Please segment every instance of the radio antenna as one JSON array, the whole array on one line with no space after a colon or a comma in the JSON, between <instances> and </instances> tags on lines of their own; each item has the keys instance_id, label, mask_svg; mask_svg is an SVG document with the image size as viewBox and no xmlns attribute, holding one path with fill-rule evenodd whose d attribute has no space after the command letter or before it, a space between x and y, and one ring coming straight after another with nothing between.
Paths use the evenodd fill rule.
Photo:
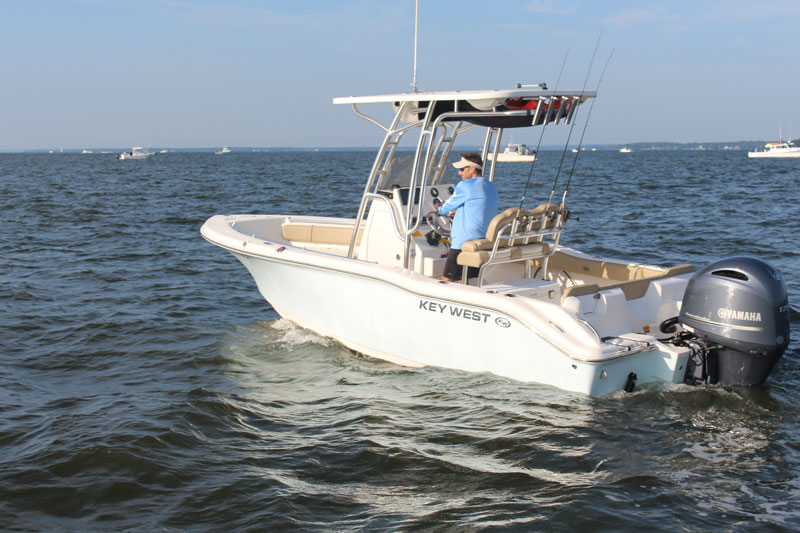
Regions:
<instances>
[{"instance_id":1,"label":"radio antenna","mask_svg":"<svg viewBox=\"0 0 800 533\"><path fill-rule=\"evenodd\" d=\"M416 0L415 5L415 15L414 38L414 52L413 73L412 88L414 93L418 93L417 78L417 55L418 33L418 22L419 4L419 0Z\"/></svg>"}]
</instances>

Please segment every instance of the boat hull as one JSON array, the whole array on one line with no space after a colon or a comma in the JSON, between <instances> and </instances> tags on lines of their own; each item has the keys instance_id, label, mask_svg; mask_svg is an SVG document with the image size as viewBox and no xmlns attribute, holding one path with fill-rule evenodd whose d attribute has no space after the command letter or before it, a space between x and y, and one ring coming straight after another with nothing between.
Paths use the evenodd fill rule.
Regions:
<instances>
[{"instance_id":1,"label":"boat hull","mask_svg":"<svg viewBox=\"0 0 800 533\"><path fill-rule=\"evenodd\" d=\"M594 332L561 308L557 303L527 298L508 298L479 288L441 282L401 268L384 266L241 235L218 236L206 223L202 230L206 239L232 252L251 273L261 294L281 316L324 336L333 338L354 351L405 366L417 367L430 365L473 372L487 372L525 382L537 382L588 395L606 395L624 389L632 373L640 384L655 382L682 382L687 354L661 343L629 343L621 349L603 344Z\"/></svg>"},{"instance_id":2,"label":"boat hull","mask_svg":"<svg viewBox=\"0 0 800 533\"><path fill-rule=\"evenodd\" d=\"M751 158L800 158L800 149L796 150L788 151L775 151L753 152L748 152L748 157Z\"/></svg>"},{"instance_id":3,"label":"boat hull","mask_svg":"<svg viewBox=\"0 0 800 533\"><path fill-rule=\"evenodd\" d=\"M497 153L497 162L531 162L536 159L536 155L523 155L512 153ZM494 155L491 153L487 155L488 160L493 160Z\"/></svg>"},{"instance_id":4,"label":"boat hull","mask_svg":"<svg viewBox=\"0 0 800 533\"><path fill-rule=\"evenodd\" d=\"M522 381L549 384L562 389L592 395L604 395L624 389L630 373L636 374L639 383L656 381L681 382L683 377L679 357L653 350L600 362L589 362L573 359L543 338L542 333L531 329L518 317L491 307L481 307L461 301L423 295L378 279L307 266L272 261L237 253L236 257L246 266L255 280L261 294L281 316L321 335L335 339L354 351L405 366L416 367L429 365L474 372L488 372Z\"/></svg>"}]
</instances>

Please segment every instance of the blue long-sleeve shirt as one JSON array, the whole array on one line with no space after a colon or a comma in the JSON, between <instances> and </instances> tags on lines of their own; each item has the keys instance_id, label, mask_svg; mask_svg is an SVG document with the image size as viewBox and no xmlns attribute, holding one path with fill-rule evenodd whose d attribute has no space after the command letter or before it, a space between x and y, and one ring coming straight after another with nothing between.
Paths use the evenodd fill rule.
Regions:
<instances>
[{"instance_id":1,"label":"blue long-sleeve shirt","mask_svg":"<svg viewBox=\"0 0 800 533\"><path fill-rule=\"evenodd\" d=\"M498 204L498 193L495 184L482 176L478 176L459 182L455 188L454 194L443 204L439 208L439 214L446 214L457 209L453 222L451 233L451 248L461 249L463 243L470 240L484 238L489 224L493 217L497 214Z\"/></svg>"}]
</instances>

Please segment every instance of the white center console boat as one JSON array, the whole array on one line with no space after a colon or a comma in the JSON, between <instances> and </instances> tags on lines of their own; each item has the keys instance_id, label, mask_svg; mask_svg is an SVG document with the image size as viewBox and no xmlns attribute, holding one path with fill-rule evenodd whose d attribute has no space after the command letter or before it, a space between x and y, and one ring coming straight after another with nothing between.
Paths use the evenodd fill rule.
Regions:
<instances>
[{"instance_id":1,"label":"white center console boat","mask_svg":"<svg viewBox=\"0 0 800 533\"><path fill-rule=\"evenodd\" d=\"M596 94L589 92L551 91L539 87L507 90L399 94L379 96L335 98L334 104L350 104L356 114L385 130L354 218L329 218L305 214L215 215L201 229L204 239L233 253L249 269L262 295L280 315L363 354L408 366L430 365L499 375L593 395L604 395L652 382L687 383L761 384L789 343L787 291L779 273L765 262L747 257L726 259L696 272L690 264L667 268L598 258L561 246L562 233L569 216L564 195L559 204L545 202L530 210L510 205L493 219L484 238L465 243L458 263L478 268L480 275L466 284L441 281L447 250L440 218L430 213L454 191L445 171L457 155L451 152L458 135L469 129L484 129L483 158L497 160L503 129L570 124L580 106ZM376 103L394 107L394 118L388 126L361 111L358 106ZM411 156L396 150L404 136L414 136L417 148ZM494 162L485 175L494 180Z\"/></svg>"}]
</instances>

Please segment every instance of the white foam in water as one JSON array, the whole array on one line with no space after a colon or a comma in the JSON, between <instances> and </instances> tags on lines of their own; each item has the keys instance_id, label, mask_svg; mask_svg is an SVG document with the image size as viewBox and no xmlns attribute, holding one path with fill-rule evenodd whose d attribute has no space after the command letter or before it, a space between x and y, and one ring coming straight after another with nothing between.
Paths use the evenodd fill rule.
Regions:
<instances>
[{"instance_id":1,"label":"white foam in water","mask_svg":"<svg viewBox=\"0 0 800 533\"><path fill-rule=\"evenodd\" d=\"M276 341L293 346L305 344L316 344L329 347L332 343L331 339L324 337L318 335L309 330L305 329L286 319L280 318L270 324L270 328L275 331L281 333L281 337Z\"/></svg>"}]
</instances>

